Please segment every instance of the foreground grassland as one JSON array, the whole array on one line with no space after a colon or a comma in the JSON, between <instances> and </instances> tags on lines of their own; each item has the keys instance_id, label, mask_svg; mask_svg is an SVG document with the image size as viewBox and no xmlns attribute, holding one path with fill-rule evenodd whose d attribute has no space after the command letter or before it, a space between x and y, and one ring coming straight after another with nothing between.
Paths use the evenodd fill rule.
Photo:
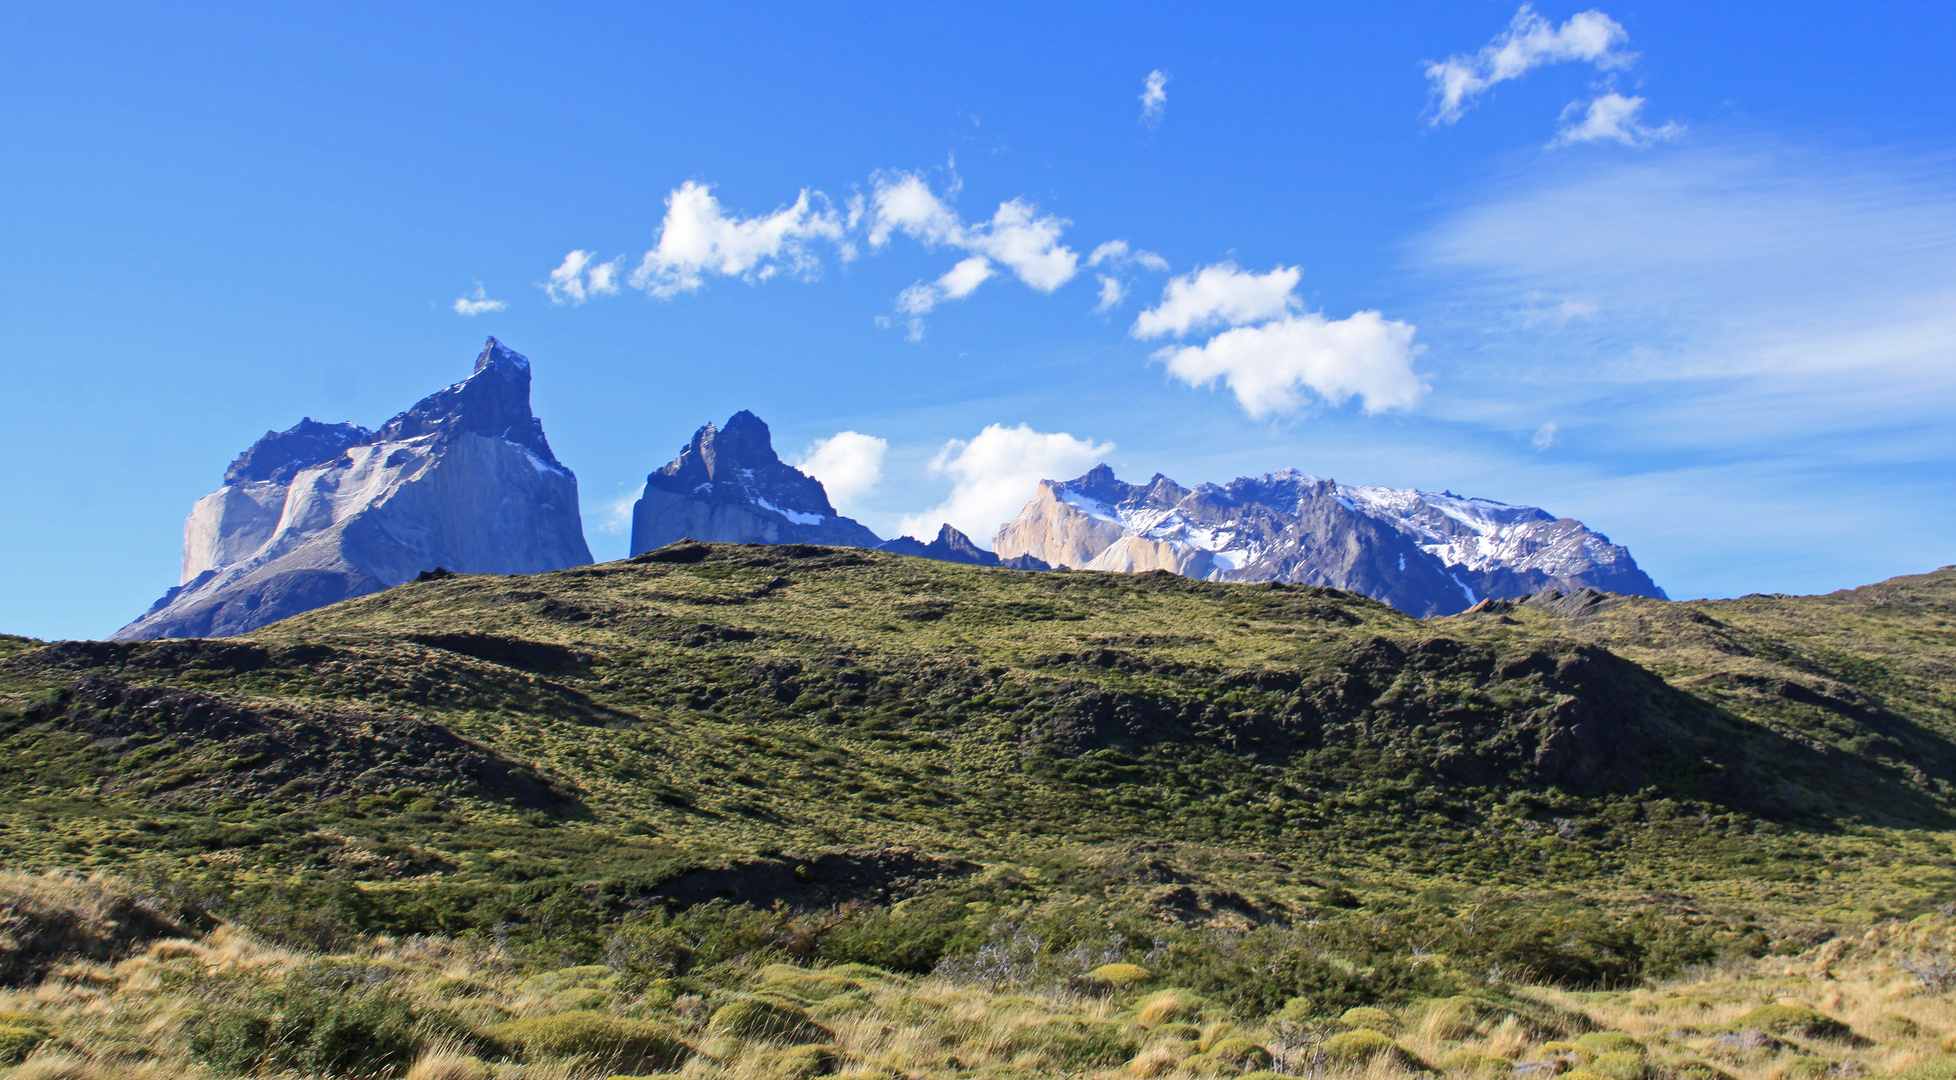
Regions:
<instances>
[{"instance_id":1,"label":"foreground grassland","mask_svg":"<svg viewBox=\"0 0 1956 1080\"><path fill-rule=\"evenodd\" d=\"M0 980L17 987L16 1043L38 1055L20 1068L348 1074L437 1073L788 1075L844 1070L911 1075L1502 1072L1580 1069L1604 1080L1761 1080L1888 1073L1932 1059L1956 1027L1939 967L1956 890L1956 568L1828 596L1680 603L1579 595L1420 621L1354 595L1303 586L1225 586L1156 574L1012 573L854 550L682 544L632 560L533 577L441 577L315 612L240 639L122 644L0 639L0 861L21 870L111 873L144 898L92 939L25 898L8 908ZM109 887L72 877L16 877L20 897ZM1749 1013L1779 1001L1833 1017ZM388 1046L387 1054L334 1055L345 1041Z\"/></svg>"}]
</instances>

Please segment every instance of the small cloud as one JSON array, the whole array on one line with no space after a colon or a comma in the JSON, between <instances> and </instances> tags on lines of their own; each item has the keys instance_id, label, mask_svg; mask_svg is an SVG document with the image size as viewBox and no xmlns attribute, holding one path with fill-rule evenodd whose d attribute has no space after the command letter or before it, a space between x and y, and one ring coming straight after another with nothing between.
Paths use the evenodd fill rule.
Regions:
<instances>
[{"instance_id":1,"label":"small cloud","mask_svg":"<svg viewBox=\"0 0 1956 1080\"><path fill-rule=\"evenodd\" d=\"M1361 311L1341 320L1329 320L1316 313L1292 314L1256 325L1234 327L1197 346L1171 346L1155 353L1172 375L1196 387L1223 379L1252 419L1298 411L1305 404L1299 390L1308 389L1335 406L1357 396L1368 414L1414 407L1427 390L1412 366L1419 349L1411 343L1416 328L1405 322L1384 319L1379 311Z\"/></svg>"},{"instance_id":2,"label":"small cloud","mask_svg":"<svg viewBox=\"0 0 1956 1080\"><path fill-rule=\"evenodd\" d=\"M1160 69L1155 69L1149 73L1144 82L1144 89L1139 98L1142 104L1142 121L1151 124L1158 123L1164 112L1167 99L1165 87L1170 77Z\"/></svg>"},{"instance_id":3,"label":"small cloud","mask_svg":"<svg viewBox=\"0 0 1956 1080\"><path fill-rule=\"evenodd\" d=\"M1120 305L1126 297L1128 289L1119 279L1106 275L1099 275L1098 279L1100 283L1099 302L1094 310L1098 313L1104 313Z\"/></svg>"},{"instance_id":4,"label":"small cloud","mask_svg":"<svg viewBox=\"0 0 1956 1080\"><path fill-rule=\"evenodd\" d=\"M1280 266L1264 274L1243 271L1226 261L1169 280L1159 305L1141 312L1131 330L1133 337L1145 338L1169 335L1179 336L1217 324L1238 325L1277 317L1296 308L1298 301L1290 294L1302 276L1300 268Z\"/></svg>"},{"instance_id":5,"label":"small cloud","mask_svg":"<svg viewBox=\"0 0 1956 1080\"><path fill-rule=\"evenodd\" d=\"M893 234L904 234L929 246L943 245L961 249L969 255L934 283L914 285L898 296L897 307L912 317L910 337L916 341L923 331L916 318L946 299L962 299L995 274L994 262L1006 268L1023 283L1042 292L1053 292L1079 273L1079 254L1059 241L1069 221L1039 212L1036 206L1017 198L1000 204L990 221L969 225L916 173L878 174L865 215L869 220L868 243L873 250L886 246ZM958 190L955 181L947 194Z\"/></svg>"},{"instance_id":6,"label":"small cloud","mask_svg":"<svg viewBox=\"0 0 1956 1080\"><path fill-rule=\"evenodd\" d=\"M483 285L478 280L472 293L468 296L455 299L451 309L463 317L472 317L480 314L504 311L507 305L504 301L487 298Z\"/></svg>"},{"instance_id":7,"label":"small cloud","mask_svg":"<svg viewBox=\"0 0 1956 1080\"><path fill-rule=\"evenodd\" d=\"M853 431L843 431L827 438L816 440L794 465L820 481L838 510L846 514L861 499L874 491L881 481L883 464L888 445L887 440Z\"/></svg>"},{"instance_id":8,"label":"small cloud","mask_svg":"<svg viewBox=\"0 0 1956 1080\"><path fill-rule=\"evenodd\" d=\"M657 247L647 252L629 283L660 299L700 289L708 272L763 282L783 271L812 278L821 264L808 245L818 239L840 244L846 239L843 217L827 205L827 199L804 188L794 203L764 216L748 218L727 215L711 193L711 185L688 181L670 193Z\"/></svg>"},{"instance_id":9,"label":"small cloud","mask_svg":"<svg viewBox=\"0 0 1956 1080\"><path fill-rule=\"evenodd\" d=\"M1677 137L1686 129L1680 124L1672 121L1654 129L1640 124L1641 112L1647 100L1641 97L1626 97L1612 91L1585 103L1579 101L1570 103L1561 114L1561 126L1549 146L1553 148L1589 142L1613 141L1638 148Z\"/></svg>"},{"instance_id":10,"label":"small cloud","mask_svg":"<svg viewBox=\"0 0 1956 1080\"><path fill-rule=\"evenodd\" d=\"M1041 433L1024 424L1012 428L992 423L971 440L949 440L930 465L931 473L951 477L954 488L944 504L901 518L899 531L916 537L934 534L940 524L949 523L986 547L999 527L1013 518L1033 496L1041 479L1068 479L1087 470L1115 449L1114 444L1075 438L1067 433Z\"/></svg>"},{"instance_id":11,"label":"small cloud","mask_svg":"<svg viewBox=\"0 0 1956 1080\"><path fill-rule=\"evenodd\" d=\"M1127 241L1118 239L1105 242L1097 246L1089 256L1086 263L1090 267L1098 267L1105 264L1118 268L1134 264L1155 272L1166 272L1169 268L1168 262L1157 254L1145 250L1131 249Z\"/></svg>"},{"instance_id":12,"label":"small cloud","mask_svg":"<svg viewBox=\"0 0 1956 1080\"><path fill-rule=\"evenodd\" d=\"M1574 61L1591 63L1601 71L1626 67L1635 60L1635 54L1622 50L1629 37L1623 26L1594 8L1573 16L1557 28L1524 3L1504 31L1473 55L1457 54L1426 67L1426 74L1432 85L1434 101L1430 124L1455 124L1479 96L1498 83L1515 79L1542 65Z\"/></svg>"},{"instance_id":13,"label":"small cloud","mask_svg":"<svg viewBox=\"0 0 1956 1080\"><path fill-rule=\"evenodd\" d=\"M1544 450L1552 446L1556 443L1560 425L1551 420L1541 425L1532 438L1531 443L1536 450Z\"/></svg>"},{"instance_id":14,"label":"small cloud","mask_svg":"<svg viewBox=\"0 0 1956 1080\"><path fill-rule=\"evenodd\" d=\"M558 268L552 270L544 287L547 296L553 304L579 305L594 297L613 295L618 292L617 273L622 257L603 263L595 262L595 252L576 250L568 254Z\"/></svg>"}]
</instances>

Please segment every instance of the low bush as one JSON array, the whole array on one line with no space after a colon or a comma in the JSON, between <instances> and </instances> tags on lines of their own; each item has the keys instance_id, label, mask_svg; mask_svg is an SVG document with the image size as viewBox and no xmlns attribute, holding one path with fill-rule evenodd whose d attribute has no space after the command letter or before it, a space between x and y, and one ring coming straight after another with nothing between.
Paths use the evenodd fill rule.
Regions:
<instances>
[{"instance_id":1,"label":"low bush","mask_svg":"<svg viewBox=\"0 0 1956 1080\"><path fill-rule=\"evenodd\" d=\"M1601 1031L1583 1034L1574 1041L1575 1048L1585 1061L1607 1054L1625 1053L1640 1056L1645 1052L1644 1046L1633 1037L1621 1031Z\"/></svg>"},{"instance_id":2,"label":"low bush","mask_svg":"<svg viewBox=\"0 0 1956 1080\"><path fill-rule=\"evenodd\" d=\"M1731 1027L1734 1031L1757 1030L1776 1035L1791 1035L1851 1042L1856 1036L1848 1025L1830 1016L1804 1006L1777 1004L1770 1004L1753 1009L1732 1022Z\"/></svg>"},{"instance_id":3,"label":"low bush","mask_svg":"<svg viewBox=\"0 0 1956 1080\"><path fill-rule=\"evenodd\" d=\"M840 1062L839 1056L832 1046L820 1044L809 1044L784 1049L774 1056L770 1064L769 1073L779 1080L802 1080L809 1077L829 1075L835 1072Z\"/></svg>"},{"instance_id":4,"label":"low bush","mask_svg":"<svg viewBox=\"0 0 1956 1080\"><path fill-rule=\"evenodd\" d=\"M1362 1028L1331 1036L1323 1042L1323 1052L1326 1058L1335 1063L1352 1066L1363 1066L1384 1054L1404 1068L1415 1069L1422 1067L1416 1058L1387 1035L1370 1029Z\"/></svg>"},{"instance_id":5,"label":"low bush","mask_svg":"<svg viewBox=\"0 0 1956 1080\"><path fill-rule=\"evenodd\" d=\"M619 1073L639 1073L669 1069L681 1063L690 1051L686 1043L662 1024L588 1011L578 1011L511 1021L490 1029L489 1035L521 1051L529 1061L549 1057L580 1057Z\"/></svg>"},{"instance_id":6,"label":"low bush","mask_svg":"<svg viewBox=\"0 0 1956 1080\"><path fill-rule=\"evenodd\" d=\"M1036 1052L1045 1056L1052 1065L1068 1069L1090 1069L1118 1065L1134 1056L1139 1048L1137 1039L1124 1026L1111 1022L1057 1017L1046 1021L1018 1028L1009 1036L1009 1044L1014 1053Z\"/></svg>"},{"instance_id":7,"label":"low bush","mask_svg":"<svg viewBox=\"0 0 1956 1080\"><path fill-rule=\"evenodd\" d=\"M1207 1057L1213 1062L1237 1071L1266 1069L1273 1063L1273 1057L1267 1048L1249 1039L1240 1037L1230 1037L1218 1041L1207 1053Z\"/></svg>"},{"instance_id":8,"label":"low bush","mask_svg":"<svg viewBox=\"0 0 1956 1080\"><path fill-rule=\"evenodd\" d=\"M1376 1007L1360 1006L1348 1009L1340 1016L1341 1023L1353 1028L1368 1028L1379 1032L1394 1033L1399 1030L1399 1021L1390 1013Z\"/></svg>"},{"instance_id":9,"label":"low bush","mask_svg":"<svg viewBox=\"0 0 1956 1080\"><path fill-rule=\"evenodd\" d=\"M1513 1063L1506 1059L1475 1050L1457 1050L1447 1055L1440 1064L1446 1074L1475 1077L1505 1075L1512 1071Z\"/></svg>"},{"instance_id":10,"label":"low bush","mask_svg":"<svg viewBox=\"0 0 1956 1080\"><path fill-rule=\"evenodd\" d=\"M386 986L371 990L361 986L353 973L323 965L295 972L286 983L210 1008L189 1038L192 1050L221 1071L294 1070L317 1074L348 1075L399 1072L410 1064L425 1025L453 1038L472 1034L453 1030L443 1032L440 1014L422 1014L407 997Z\"/></svg>"},{"instance_id":11,"label":"low bush","mask_svg":"<svg viewBox=\"0 0 1956 1080\"><path fill-rule=\"evenodd\" d=\"M1584 1067L1588 1071L1610 1080L1645 1080L1650 1071L1642 1052L1605 1052L1590 1060Z\"/></svg>"},{"instance_id":12,"label":"low bush","mask_svg":"<svg viewBox=\"0 0 1956 1080\"><path fill-rule=\"evenodd\" d=\"M719 1008L710 1019L707 1029L709 1036L793 1043L811 1043L829 1040L831 1034L813 1022L805 1009L786 1001L757 995L732 1002Z\"/></svg>"},{"instance_id":13,"label":"low bush","mask_svg":"<svg viewBox=\"0 0 1956 1080\"><path fill-rule=\"evenodd\" d=\"M0 1064L11 1065L19 1063L49 1038L47 1032L34 1028L5 1025L0 1025Z\"/></svg>"}]
</instances>

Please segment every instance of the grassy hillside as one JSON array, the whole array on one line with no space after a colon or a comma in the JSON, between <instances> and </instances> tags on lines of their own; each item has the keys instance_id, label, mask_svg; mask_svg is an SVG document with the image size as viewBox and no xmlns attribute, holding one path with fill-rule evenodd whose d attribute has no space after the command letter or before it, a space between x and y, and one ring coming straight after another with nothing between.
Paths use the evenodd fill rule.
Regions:
<instances>
[{"instance_id":1,"label":"grassy hillside","mask_svg":"<svg viewBox=\"0 0 1956 1080\"><path fill-rule=\"evenodd\" d=\"M857 1017L917 1006L889 980L931 976L955 993L1074 995L1045 1004L1119 1044L1080 1068L1136 1061L1152 1044L1140 993L1174 985L1245 1040L1334 1037L1353 1006L1396 1010L1370 1026L1427 1024L1436 999L1487 996L1451 1047L1512 1056L1596 1025L1645 1029L1572 994L1676 978L1732 980L1695 964L1807 964L1825 942L1955 901L1956 568L1823 597L1673 603L1586 594L1420 621L1350 593L1290 585L1213 585L1162 574L1012 573L850 549L683 544L626 561L525 578L443 576L315 612L238 639L121 644L0 639L0 846L10 867L114 872L137 880L185 934L248 929L296 972L317 949L370 956L374 934L428 934L508 969L477 996L510 1016L555 1014L522 980L587 964L602 1015L666 1023L701 1069L723 1068L682 1014L758 990L766 963L871 965L848 993ZM1764 1076L1818 1050L1760 1045L1716 1068ZM1141 964L1147 981L1097 989L1086 973L1106 963ZM1162 1058L1161 1068L1243 1070L1201 1049ZM1701 1011L1722 1023L1749 991L1719 991ZM1012 1054L990 1051L947 1072L1010 1066ZM1429 1059L1446 1041L1392 1031ZM456 1039L489 1038L483 1015L454 1028ZM67 960L20 962L28 982ZM487 1058L527 1054L508 1033Z\"/></svg>"}]
</instances>

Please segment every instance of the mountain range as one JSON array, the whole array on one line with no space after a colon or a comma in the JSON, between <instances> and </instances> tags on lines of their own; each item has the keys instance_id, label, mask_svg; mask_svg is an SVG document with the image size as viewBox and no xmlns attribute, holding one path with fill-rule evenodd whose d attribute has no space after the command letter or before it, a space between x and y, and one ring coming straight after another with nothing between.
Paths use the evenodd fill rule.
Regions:
<instances>
[{"instance_id":1,"label":"mountain range","mask_svg":"<svg viewBox=\"0 0 1956 1080\"><path fill-rule=\"evenodd\" d=\"M1458 613L1485 599L1587 589L1654 597L1665 595L1623 548L1579 522L1534 508L1442 493L1341 484L1291 470L1187 489L1160 474L1139 485L1124 483L1104 464L1071 481L1042 480L1017 518L1000 526L988 552L947 522L930 541L905 536L887 540L835 509L820 481L780 459L765 421L741 410L722 427L705 423L668 463L650 474L633 508L630 551L635 557L685 539L746 544L811 544L878 549L938 560L1031 571L1070 568L1124 572L1164 571L1212 581L1304 583L1351 590L1422 617ZM304 420L283 432L269 432L232 462L219 489L199 500L186 521L181 581L115 639L234 635L304 611L400 584L426 572L534 573L590 563L581 529L575 475L556 459L529 404L530 361L489 338L470 377L424 399L377 429Z\"/></svg>"}]
</instances>

